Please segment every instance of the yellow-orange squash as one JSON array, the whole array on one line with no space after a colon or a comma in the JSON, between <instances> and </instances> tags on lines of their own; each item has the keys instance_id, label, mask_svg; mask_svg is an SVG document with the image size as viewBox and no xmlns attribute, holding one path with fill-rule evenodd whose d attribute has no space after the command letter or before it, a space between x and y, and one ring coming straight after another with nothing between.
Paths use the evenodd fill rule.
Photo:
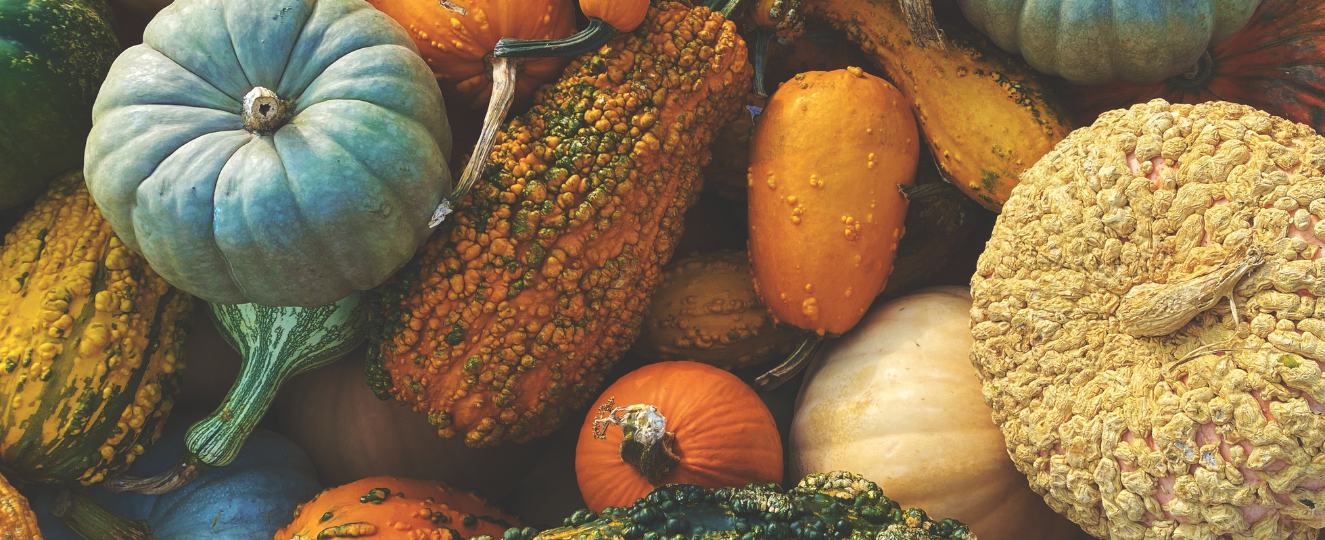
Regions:
<instances>
[{"instance_id":1,"label":"yellow-orange squash","mask_svg":"<svg viewBox=\"0 0 1325 540\"><path fill-rule=\"evenodd\" d=\"M508 529L519 527L518 520L499 511L477 496L438 482L390 477L373 477L325 490L296 508L293 521L275 534L275 540L303 540L370 537L374 540L463 540L485 535L500 539ZM534 529L520 529L521 534L506 536L522 540L534 537Z\"/></svg>"},{"instance_id":2,"label":"yellow-orange squash","mask_svg":"<svg viewBox=\"0 0 1325 540\"><path fill-rule=\"evenodd\" d=\"M11 481L22 483L98 482L127 468L159 436L161 425L173 406L172 397L179 385L179 370L184 367L183 346L192 318L192 297L175 289L150 268L144 259L119 240L91 200L81 170L75 169L56 178L0 246L0 461Z\"/></svg>"},{"instance_id":3,"label":"yellow-orange squash","mask_svg":"<svg viewBox=\"0 0 1325 540\"><path fill-rule=\"evenodd\" d=\"M9 540L42 540L42 536L37 526L37 519L28 502L17 490L6 481L4 477L0 475L0 539Z\"/></svg>"},{"instance_id":4,"label":"yellow-orange squash","mask_svg":"<svg viewBox=\"0 0 1325 540\"><path fill-rule=\"evenodd\" d=\"M640 336L632 350L640 356L658 361L686 360L700 362L728 370L738 369L781 358L791 351L797 340L795 332L776 327L770 314L754 290L746 251L724 250L708 254L696 255L673 262L665 271L662 284L653 297Z\"/></svg>"},{"instance_id":5,"label":"yellow-orange squash","mask_svg":"<svg viewBox=\"0 0 1325 540\"><path fill-rule=\"evenodd\" d=\"M916 123L905 98L892 85L855 67L844 70L805 73L783 84L772 97L754 129L748 182L750 257L756 289L777 320L820 335L840 334L852 328L887 282L907 211L907 202L899 187L912 184L918 163L919 139ZM824 144L831 133L834 142Z\"/></svg>"}]
</instances>

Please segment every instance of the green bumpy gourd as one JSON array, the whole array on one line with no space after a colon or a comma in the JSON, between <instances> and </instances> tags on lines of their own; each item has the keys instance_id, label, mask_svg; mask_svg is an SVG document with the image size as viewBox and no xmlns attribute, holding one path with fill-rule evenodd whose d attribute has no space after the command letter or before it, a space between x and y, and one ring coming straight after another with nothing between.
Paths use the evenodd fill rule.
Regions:
<instances>
[{"instance_id":1,"label":"green bumpy gourd","mask_svg":"<svg viewBox=\"0 0 1325 540\"><path fill-rule=\"evenodd\" d=\"M952 519L932 520L919 508L904 509L884 495L878 485L857 474L840 472L810 474L787 493L774 484L751 484L742 488L710 489L688 484L674 484L658 488L628 507L607 507L600 513L581 509L565 520L565 526L540 533L534 540L584 540L621 537L627 540L663 540L677 538L696 540L848 540L977 540L964 524ZM521 529L510 529L503 540L523 540Z\"/></svg>"},{"instance_id":2,"label":"green bumpy gourd","mask_svg":"<svg viewBox=\"0 0 1325 540\"><path fill-rule=\"evenodd\" d=\"M91 109L99 88L120 48L116 38L111 11L104 0L0 0L0 209L10 208L34 198L56 175L81 163L86 137L92 126Z\"/></svg>"}]
</instances>

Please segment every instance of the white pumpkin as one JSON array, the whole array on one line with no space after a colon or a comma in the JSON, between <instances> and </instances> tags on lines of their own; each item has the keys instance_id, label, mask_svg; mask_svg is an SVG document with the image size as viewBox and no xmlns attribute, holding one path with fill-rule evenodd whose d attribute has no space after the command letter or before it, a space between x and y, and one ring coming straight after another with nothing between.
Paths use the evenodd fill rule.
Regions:
<instances>
[{"instance_id":1,"label":"white pumpkin","mask_svg":"<svg viewBox=\"0 0 1325 540\"><path fill-rule=\"evenodd\" d=\"M813 473L847 469L878 483L886 495L905 507L919 507L934 519L953 518L962 521L982 540L1035 540L1089 538L1079 527L1052 511L1011 463L1001 431L994 425L968 354L973 343L969 328L971 297L965 287L946 286L926 289L874 307L850 333L826 345L807 372L797 403L790 434L792 481Z\"/></svg>"}]
</instances>

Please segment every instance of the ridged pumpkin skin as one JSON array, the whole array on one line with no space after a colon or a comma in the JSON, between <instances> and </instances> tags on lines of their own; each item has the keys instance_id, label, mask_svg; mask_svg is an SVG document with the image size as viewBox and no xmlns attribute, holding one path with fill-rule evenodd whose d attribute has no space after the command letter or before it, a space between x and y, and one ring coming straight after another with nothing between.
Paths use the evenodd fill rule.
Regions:
<instances>
[{"instance_id":1,"label":"ridged pumpkin skin","mask_svg":"<svg viewBox=\"0 0 1325 540\"><path fill-rule=\"evenodd\" d=\"M81 172L74 170L57 178L0 246L0 322L0 463L11 473L10 480L23 483L96 482L124 470L160 434L161 424L173 406L172 396L179 385L179 369L183 368L183 344L192 319L192 297L171 287L112 233L110 225L91 202Z\"/></svg>"},{"instance_id":2,"label":"ridged pumpkin skin","mask_svg":"<svg viewBox=\"0 0 1325 540\"><path fill-rule=\"evenodd\" d=\"M646 15L650 4L650 0L580 0L580 6L586 17L602 19L620 32L630 32L636 29L643 21Z\"/></svg>"},{"instance_id":3,"label":"ridged pumpkin skin","mask_svg":"<svg viewBox=\"0 0 1325 540\"><path fill-rule=\"evenodd\" d=\"M946 49L920 48L914 45L897 0L782 0L784 14L794 11L808 18L824 20L842 31L884 70L910 103L921 130L945 178L988 209L998 212L1022 173L1073 129L1069 116L1041 78L1021 60L996 48L986 37L945 26Z\"/></svg>"},{"instance_id":4,"label":"ridged pumpkin skin","mask_svg":"<svg viewBox=\"0 0 1325 540\"><path fill-rule=\"evenodd\" d=\"M502 538L507 529L520 526L518 520L497 510L478 497L438 482L390 477L373 477L325 490L296 508L293 521L275 534L275 540L302 540L367 537L377 540L454 540L471 539L480 535Z\"/></svg>"},{"instance_id":5,"label":"ridged pumpkin skin","mask_svg":"<svg viewBox=\"0 0 1325 540\"><path fill-rule=\"evenodd\" d=\"M772 316L754 291L747 252L726 250L713 253L688 257L674 262L665 270L662 284L654 295L640 335L632 350L636 354L657 361L696 361L727 370L738 369L781 358L791 351L798 339L794 332L775 327Z\"/></svg>"},{"instance_id":6,"label":"ridged pumpkin skin","mask_svg":"<svg viewBox=\"0 0 1325 540\"><path fill-rule=\"evenodd\" d=\"M491 52L501 38L535 39L560 39L575 33L575 17L572 0L450 0L451 4L465 10L464 15L435 0L368 0L373 6L392 17L405 28L436 77L446 97L475 108L485 108L493 89L491 74ZM568 62L567 58L523 58L516 84L515 101L517 107L527 103L541 85L557 77Z\"/></svg>"},{"instance_id":7,"label":"ridged pumpkin skin","mask_svg":"<svg viewBox=\"0 0 1325 540\"><path fill-rule=\"evenodd\" d=\"M695 362L664 362L645 366L623 376L605 390L590 410L580 431L576 452L576 476L585 501L591 510L600 511L609 506L628 506L656 488L634 466L623 461L621 455L623 432L618 426L608 426L602 440L594 437L594 421L600 408L611 398L616 408L639 404L654 406L666 420L665 430L675 433L674 451L681 459L658 484L694 484L710 488L739 487L752 483L781 483L783 475L783 456L781 440L771 413L751 387L733 374L709 365Z\"/></svg>"},{"instance_id":8,"label":"ridged pumpkin skin","mask_svg":"<svg viewBox=\"0 0 1325 540\"><path fill-rule=\"evenodd\" d=\"M575 60L556 84L541 90L532 109L502 130L485 173L453 217L383 292L383 324L369 352L370 380L380 396L390 395L424 413L444 437L463 435L470 446L489 446L506 439L521 442L550 433L595 395L602 377L632 343L683 225L683 215L700 191L699 167L707 158L706 147L721 126L734 117L750 84L745 46L731 22L706 8L660 1L637 32L615 38L610 45ZM684 51L713 50L713 55L685 56Z\"/></svg>"},{"instance_id":9,"label":"ridged pumpkin skin","mask_svg":"<svg viewBox=\"0 0 1325 540\"><path fill-rule=\"evenodd\" d=\"M37 524L37 518L26 499L11 485L6 481L4 477L0 475L0 538L7 540L42 540L42 536Z\"/></svg>"},{"instance_id":10,"label":"ridged pumpkin skin","mask_svg":"<svg viewBox=\"0 0 1325 540\"><path fill-rule=\"evenodd\" d=\"M0 84L0 199L0 209L9 208L36 197L53 177L81 163L87 134L91 127L90 111L100 85L120 49L116 39L111 10L104 0L0 0Z\"/></svg>"},{"instance_id":11,"label":"ridged pumpkin skin","mask_svg":"<svg viewBox=\"0 0 1325 540\"><path fill-rule=\"evenodd\" d=\"M1195 104L1217 100L1224 100L1248 105L1275 115L1319 129L1325 126L1325 78L1320 75L1325 69L1325 3L1290 0L1265 0L1247 25L1230 39L1206 51L1210 54L1199 61L1199 70L1174 76L1158 84L1146 86L1115 84L1093 87L1066 85L1059 92L1082 124L1089 124L1103 112L1126 107L1158 98L1173 103Z\"/></svg>"},{"instance_id":12,"label":"ridged pumpkin skin","mask_svg":"<svg viewBox=\"0 0 1325 540\"><path fill-rule=\"evenodd\" d=\"M89 190L119 236L176 287L214 303L312 307L335 302L357 291L376 287L406 262L432 231L426 223L449 186L450 135L439 88L402 27L361 0L179 0L162 10L146 27L143 44L128 48L114 63L94 106L85 162ZM254 98L261 88L273 93L275 102Z\"/></svg>"},{"instance_id":13,"label":"ridged pumpkin skin","mask_svg":"<svg viewBox=\"0 0 1325 540\"><path fill-rule=\"evenodd\" d=\"M1180 2L1141 0L956 0L968 20L1002 49L1022 56L1036 70L1079 84L1091 85L1117 81L1132 84L1154 84L1190 69L1208 46L1220 43L1231 36L1248 21L1261 0L1189 0Z\"/></svg>"},{"instance_id":14,"label":"ridged pumpkin skin","mask_svg":"<svg viewBox=\"0 0 1325 540\"><path fill-rule=\"evenodd\" d=\"M915 120L903 96L890 83L855 68L827 72L809 72L783 84L771 98L756 126L752 142L748 190L749 204L750 260L756 289L776 320L820 335L844 333L856 323L887 282L909 204L899 188L913 183L918 162L919 140ZM842 134L836 144L824 144L825 133Z\"/></svg>"}]
</instances>

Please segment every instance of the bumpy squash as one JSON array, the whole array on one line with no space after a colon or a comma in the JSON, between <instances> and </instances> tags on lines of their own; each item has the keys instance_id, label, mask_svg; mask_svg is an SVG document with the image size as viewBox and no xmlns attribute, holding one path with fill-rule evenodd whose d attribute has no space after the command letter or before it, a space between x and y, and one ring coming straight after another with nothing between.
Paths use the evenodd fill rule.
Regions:
<instances>
[{"instance_id":1,"label":"bumpy squash","mask_svg":"<svg viewBox=\"0 0 1325 540\"><path fill-rule=\"evenodd\" d=\"M513 120L499 136L488 170L446 230L439 230L391 285L383 288L383 325L375 334L369 354L370 378L380 396L391 395L425 413L443 436L463 435L469 445L486 446L505 440L524 441L549 433L594 396L603 375L631 344L682 227L682 216L700 190L699 167L707 158L706 147L719 127L734 117L750 84L745 46L731 22L707 8L660 1L637 31L573 62L556 85L544 88L530 112Z\"/></svg>"},{"instance_id":2,"label":"bumpy squash","mask_svg":"<svg viewBox=\"0 0 1325 540\"><path fill-rule=\"evenodd\" d=\"M1065 110L1036 73L1017 58L998 49L983 36L953 28L945 29L946 49L921 48L913 42L897 0L779 0L781 17L793 13L825 21L842 31L882 67L910 103L919 125L944 177L988 209L998 212L1021 174L1070 132L1073 126Z\"/></svg>"},{"instance_id":3,"label":"bumpy squash","mask_svg":"<svg viewBox=\"0 0 1325 540\"><path fill-rule=\"evenodd\" d=\"M725 250L708 254L691 256L674 262L665 270L662 284L653 297L639 337L632 350L635 354L657 361L687 360L709 364L729 371L754 365L781 357L789 353L798 339L795 332L775 327L772 317L754 290L746 251Z\"/></svg>"},{"instance_id":4,"label":"bumpy squash","mask_svg":"<svg viewBox=\"0 0 1325 540\"><path fill-rule=\"evenodd\" d=\"M42 540L43 536L38 528L37 519L26 498L7 482L4 477L0 475L0 530L5 540Z\"/></svg>"},{"instance_id":5,"label":"bumpy squash","mask_svg":"<svg viewBox=\"0 0 1325 540\"><path fill-rule=\"evenodd\" d=\"M418 539L461 540L483 535L508 540L526 540L533 537L536 532L533 528L521 529L518 520L492 507L484 500L473 494L462 492L443 483L391 477L373 477L325 490L296 508L293 521L276 533L275 540L300 540L349 538L370 536L376 540L414 540ZM516 528L513 534L506 534L510 528Z\"/></svg>"},{"instance_id":6,"label":"bumpy squash","mask_svg":"<svg viewBox=\"0 0 1325 540\"><path fill-rule=\"evenodd\" d=\"M0 411L0 459L11 481L28 483L79 481L88 485L123 470L157 438L179 383L183 345L191 321L192 298L169 285L112 233L110 225L92 203L79 170L60 175L9 235L0 249Z\"/></svg>"},{"instance_id":7,"label":"bumpy squash","mask_svg":"<svg viewBox=\"0 0 1325 540\"><path fill-rule=\"evenodd\" d=\"M116 38L111 11L104 0L0 0L0 95L0 205L0 209L9 208L36 197L53 177L81 163L87 135L92 126L90 112L99 87L120 48Z\"/></svg>"}]
</instances>

